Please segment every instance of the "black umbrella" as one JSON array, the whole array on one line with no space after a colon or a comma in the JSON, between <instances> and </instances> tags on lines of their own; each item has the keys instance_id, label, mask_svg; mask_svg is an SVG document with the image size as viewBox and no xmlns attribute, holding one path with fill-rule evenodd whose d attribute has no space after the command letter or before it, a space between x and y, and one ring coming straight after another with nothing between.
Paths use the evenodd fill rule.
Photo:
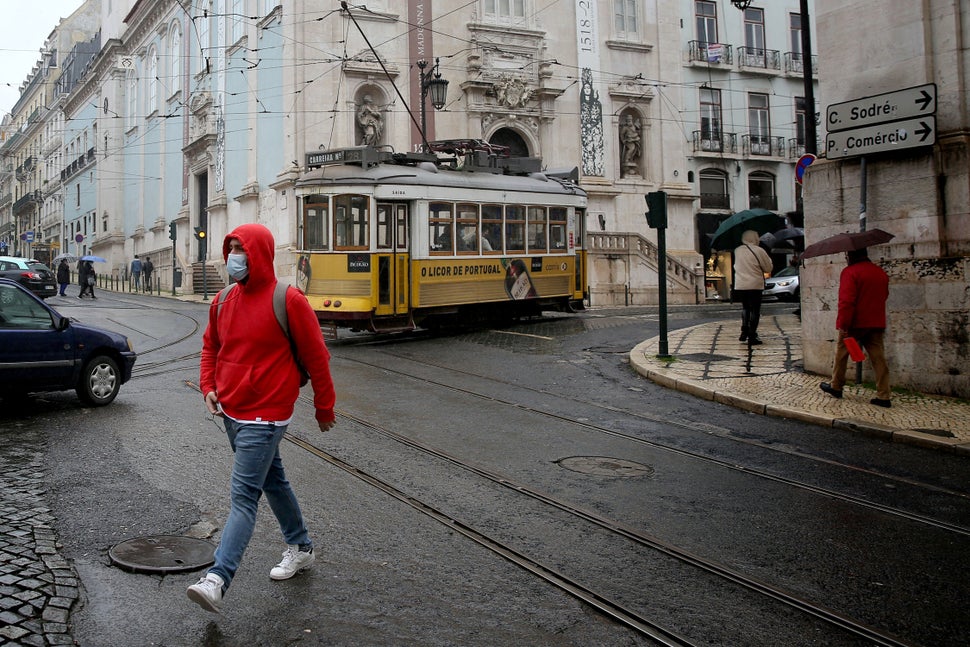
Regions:
<instances>
[{"instance_id":1,"label":"black umbrella","mask_svg":"<svg viewBox=\"0 0 970 647\"><path fill-rule=\"evenodd\" d=\"M763 209L756 208L737 212L722 222L714 233L711 242L711 247L720 250L729 250L733 249L741 244L741 235L748 230L754 230L760 235L778 229L782 222L780 217L773 212Z\"/></svg>"},{"instance_id":2,"label":"black umbrella","mask_svg":"<svg viewBox=\"0 0 970 647\"><path fill-rule=\"evenodd\" d=\"M804 229L799 227L787 227L772 233L768 233L761 236L761 242L769 249L779 248L790 251L794 247L796 247L795 241L804 238ZM787 242L791 245L781 245Z\"/></svg>"},{"instance_id":3,"label":"black umbrella","mask_svg":"<svg viewBox=\"0 0 970 647\"><path fill-rule=\"evenodd\" d=\"M872 229L860 232L851 232L838 234L809 245L801 255L801 259L809 258L824 255L842 253L861 249L876 245L885 243L892 239L895 235L880 229Z\"/></svg>"}]
</instances>

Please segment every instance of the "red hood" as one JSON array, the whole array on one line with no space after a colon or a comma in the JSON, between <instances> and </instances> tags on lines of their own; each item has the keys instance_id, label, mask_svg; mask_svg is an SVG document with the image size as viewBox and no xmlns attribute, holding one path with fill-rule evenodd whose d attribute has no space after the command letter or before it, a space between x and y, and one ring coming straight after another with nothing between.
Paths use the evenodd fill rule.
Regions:
<instances>
[{"instance_id":1,"label":"red hood","mask_svg":"<svg viewBox=\"0 0 970 647\"><path fill-rule=\"evenodd\" d=\"M275 242L271 231L262 224L243 224L227 234L223 242L223 259L226 260L229 252L229 241L234 238L240 241L247 256L249 273L245 283L248 287L257 287L269 284L275 284L276 279L274 266L275 250Z\"/></svg>"}]
</instances>

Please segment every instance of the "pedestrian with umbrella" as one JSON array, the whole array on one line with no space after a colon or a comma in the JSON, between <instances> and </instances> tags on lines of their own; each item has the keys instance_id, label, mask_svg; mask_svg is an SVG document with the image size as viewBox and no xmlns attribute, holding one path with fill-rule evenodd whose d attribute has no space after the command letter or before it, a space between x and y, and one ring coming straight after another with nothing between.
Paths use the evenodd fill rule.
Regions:
<instances>
[{"instance_id":1,"label":"pedestrian with umbrella","mask_svg":"<svg viewBox=\"0 0 970 647\"><path fill-rule=\"evenodd\" d=\"M92 299L96 299L94 292L94 286L96 282L96 275L91 261L82 259L79 270L79 279L80 291L78 298L82 298L86 295L90 295Z\"/></svg>"},{"instance_id":2,"label":"pedestrian with umbrella","mask_svg":"<svg viewBox=\"0 0 970 647\"><path fill-rule=\"evenodd\" d=\"M867 352L875 374L876 386L876 397L869 400L871 404L886 408L891 407L890 375L884 349L884 339L887 320L886 308L889 292L889 276L868 258L868 246L886 242L894 236L878 228L869 231L836 235L809 246L802 255L802 259L816 256L844 252L847 264L840 274L838 306L836 324L838 335L831 382L820 383L821 390L836 398L842 398L848 359L853 339Z\"/></svg>"},{"instance_id":3,"label":"pedestrian with umbrella","mask_svg":"<svg viewBox=\"0 0 970 647\"><path fill-rule=\"evenodd\" d=\"M747 342L749 346L759 345L763 343L757 333L760 317L762 298L766 278L770 276L773 265L769 255L759 244L759 233L753 229L743 232L742 243L734 251L734 294L742 303L741 332L738 341Z\"/></svg>"}]
</instances>

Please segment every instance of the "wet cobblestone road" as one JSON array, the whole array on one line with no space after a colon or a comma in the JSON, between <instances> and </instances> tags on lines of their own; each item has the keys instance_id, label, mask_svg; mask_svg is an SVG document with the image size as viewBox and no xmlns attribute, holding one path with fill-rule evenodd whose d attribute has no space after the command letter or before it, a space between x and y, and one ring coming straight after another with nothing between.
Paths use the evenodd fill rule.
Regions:
<instances>
[{"instance_id":1,"label":"wet cobblestone road","mask_svg":"<svg viewBox=\"0 0 970 647\"><path fill-rule=\"evenodd\" d=\"M53 527L54 519L46 503L44 460L45 438L39 432L26 432L5 421L0 424L0 488L4 495L0 499L0 645L75 645L70 631L69 612L79 596L79 580L71 564L60 555Z\"/></svg>"}]
</instances>

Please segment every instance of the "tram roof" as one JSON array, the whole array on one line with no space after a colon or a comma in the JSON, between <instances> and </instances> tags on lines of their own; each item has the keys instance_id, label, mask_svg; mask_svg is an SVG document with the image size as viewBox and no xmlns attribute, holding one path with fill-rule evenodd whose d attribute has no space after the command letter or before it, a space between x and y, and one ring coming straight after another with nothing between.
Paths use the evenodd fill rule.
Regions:
<instances>
[{"instance_id":1,"label":"tram roof","mask_svg":"<svg viewBox=\"0 0 970 647\"><path fill-rule=\"evenodd\" d=\"M336 185L384 185L393 184L415 186L449 187L478 190L501 190L586 196L586 192L576 184L541 172L517 175L437 167L432 161L411 165L381 163L367 168L360 165L331 165L313 169L304 174L296 183L297 188L306 188Z\"/></svg>"}]
</instances>

